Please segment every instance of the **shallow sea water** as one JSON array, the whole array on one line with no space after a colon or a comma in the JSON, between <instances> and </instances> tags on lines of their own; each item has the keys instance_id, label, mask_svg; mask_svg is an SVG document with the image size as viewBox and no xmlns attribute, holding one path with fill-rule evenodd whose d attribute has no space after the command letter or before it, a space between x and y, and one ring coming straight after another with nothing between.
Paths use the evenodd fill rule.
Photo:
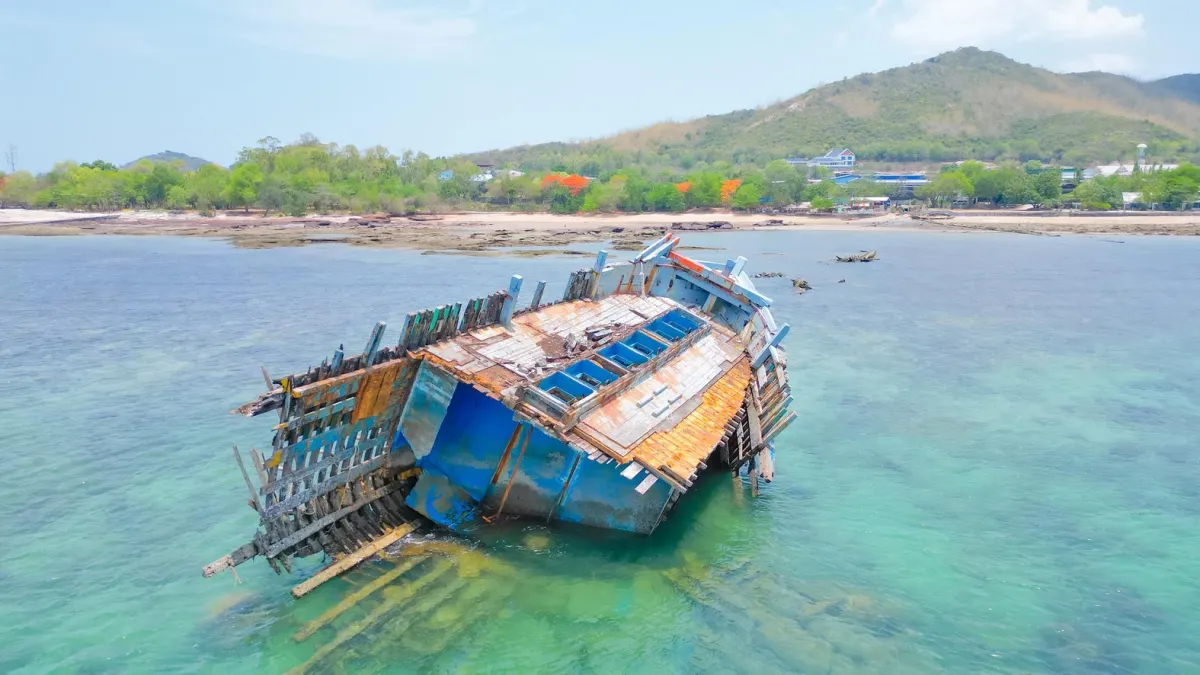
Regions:
<instances>
[{"instance_id":1,"label":"shallow sea water","mask_svg":"<svg viewBox=\"0 0 1200 675\"><path fill-rule=\"evenodd\" d=\"M410 557L371 562L297 602L287 592L299 577L276 577L261 560L240 567L240 586L228 574L204 580L199 568L247 540L256 522L229 448L268 444L270 421L227 414L262 389L259 363L278 375L317 362L340 343L358 350L376 319L397 327L406 311L503 288L514 271L559 293L567 272L589 264L589 258L473 258L323 245L297 249L238 250L216 241L176 238L0 238L0 662L0 672L282 672L307 663L308 672L1182 673L1200 671L1200 245L1195 239L1047 237L965 234L768 232L687 236L685 244L724 248L750 258L750 271L779 271L809 279L815 290L798 296L785 278L760 282L779 319L794 325L787 346L798 421L777 440L777 479L756 498L724 473L700 482L652 538L510 522L468 542L438 537L414 567L300 643L292 636L305 625ZM882 259L867 265L830 265L833 254L876 248ZM695 251L693 256L725 259L725 251Z\"/></svg>"}]
</instances>

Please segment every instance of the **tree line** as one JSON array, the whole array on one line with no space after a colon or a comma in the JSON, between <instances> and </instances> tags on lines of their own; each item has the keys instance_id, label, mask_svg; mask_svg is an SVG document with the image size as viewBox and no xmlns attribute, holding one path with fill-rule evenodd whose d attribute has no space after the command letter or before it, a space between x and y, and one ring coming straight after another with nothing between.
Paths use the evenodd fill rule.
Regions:
<instances>
[{"instance_id":1,"label":"tree line","mask_svg":"<svg viewBox=\"0 0 1200 675\"><path fill-rule=\"evenodd\" d=\"M694 170L652 169L637 165L559 164L523 172L508 166L485 176L477 165L459 158L435 158L407 151L397 156L380 146L363 149L326 143L307 135L287 146L270 136L241 151L230 170L211 163L189 172L181 164L144 161L122 169L106 161L61 163L42 175L19 171L0 176L0 203L7 206L91 210L160 208L210 213L223 208L302 216L310 213L387 211L396 214L461 209L549 211L556 213L677 212L695 208L756 209L765 204L782 205L809 202L815 210L831 209L837 202L877 196L900 196L896 188L864 178L839 186L826 168L791 165L778 158L757 167L714 161ZM1010 164L990 169L975 160L947 166L915 195L938 205L963 199L1005 204L1038 204L1051 206L1074 201L1088 208L1120 208L1123 192L1141 192L1146 203L1178 209L1194 201L1200 181L1200 168L1186 164L1176 170L1097 179L1080 184L1071 195L1062 195L1061 170L1041 168L1040 163Z\"/></svg>"},{"instance_id":2,"label":"tree line","mask_svg":"<svg viewBox=\"0 0 1200 675\"><path fill-rule=\"evenodd\" d=\"M1002 205L1035 204L1050 207L1074 204L1086 210L1122 209L1125 203L1123 193L1137 194L1135 201L1143 206L1177 210L1190 206L1200 195L1200 167L1186 163L1175 169L1159 171L1137 171L1127 176L1116 175L1069 183L1076 185L1070 193L1063 194L1063 170L1057 167L1045 167L1034 159L1023 166L1013 164L990 169L980 162L969 161L947 166L925 186L916 191L915 196L940 205L964 199Z\"/></svg>"}]
</instances>

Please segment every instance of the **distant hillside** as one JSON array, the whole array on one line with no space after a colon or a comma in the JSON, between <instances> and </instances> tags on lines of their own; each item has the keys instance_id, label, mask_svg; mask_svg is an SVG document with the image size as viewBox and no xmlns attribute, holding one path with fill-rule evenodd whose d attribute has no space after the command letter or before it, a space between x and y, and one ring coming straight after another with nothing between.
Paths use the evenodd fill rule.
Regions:
<instances>
[{"instance_id":1,"label":"distant hillside","mask_svg":"<svg viewBox=\"0 0 1200 675\"><path fill-rule=\"evenodd\" d=\"M1196 103L1200 103L1200 74L1185 74L1166 78L1149 84L1154 89L1165 95L1169 95Z\"/></svg>"},{"instance_id":2,"label":"distant hillside","mask_svg":"<svg viewBox=\"0 0 1200 675\"><path fill-rule=\"evenodd\" d=\"M212 162L204 159L173 151L165 151L143 157L126 164L123 168L128 168L133 166L143 160L148 160L152 162L157 162L172 163L177 161L181 161L186 171L193 171Z\"/></svg>"},{"instance_id":3,"label":"distant hillside","mask_svg":"<svg viewBox=\"0 0 1200 675\"><path fill-rule=\"evenodd\" d=\"M700 162L728 161L760 164L778 157L818 155L832 148L849 147L863 160L886 162L942 161L970 157L984 159L1038 159L1069 164L1132 158L1137 143L1149 143L1152 154L1163 160L1190 158L1200 152L1200 75L1186 75L1148 83L1105 73L1060 74L1013 61L998 53L965 48L905 67L844 79L770 106L681 122L668 122L581 144L553 143L476 153L469 158L541 169L564 163L576 170L603 169L630 163L688 168Z\"/></svg>"}]
</instances>

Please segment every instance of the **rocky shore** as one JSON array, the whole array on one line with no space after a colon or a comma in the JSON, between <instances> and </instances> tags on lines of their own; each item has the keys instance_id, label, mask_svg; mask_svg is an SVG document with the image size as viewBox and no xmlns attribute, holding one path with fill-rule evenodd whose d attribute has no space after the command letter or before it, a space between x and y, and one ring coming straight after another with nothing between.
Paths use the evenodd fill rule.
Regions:
<instances>
[{"instance_id":1,"label":"rocky shore","mask_svg":"<svg viewBox=\"0 0 1200 675\"><path fill-rule=\"evenodd\" d=\"M313 216L309 217L262 216L234 211L205 217L192 213L136 212L89 214L54 211L0 210L0 235L53 236L84 235L172 235L222 238L241 248L262 248L334 243L373 247L402 247L426 251L480 255L552 255L576 253L572 245L608 242L617 250L636 250L669 230L717 232L763 229L779 230L844 231L1006 232L1039 235L1080 234L1105 235L1200 235L1200 214L1041 215L981 211L961 212L949 219L933 221L893 214L870 217L841 218L830 216L772 216L723 213L637 214L606 216L561 216L538 213L469 213L399 217L386 214Z\"/></svg>"}]
</instances>

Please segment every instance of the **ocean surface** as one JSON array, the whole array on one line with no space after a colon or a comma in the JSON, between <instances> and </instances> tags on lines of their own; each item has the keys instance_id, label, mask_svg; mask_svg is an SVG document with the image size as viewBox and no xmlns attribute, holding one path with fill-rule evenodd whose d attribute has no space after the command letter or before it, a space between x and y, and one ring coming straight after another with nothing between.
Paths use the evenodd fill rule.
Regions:
<instances>
[{"instance_id":1,"label":"ocean surface","mask_svg":"<svg viewBox=\"0 0 1200 675\"><path fill-rule=\"evenodd\" d=\"M590 257L467 257L330 245L275 250L236 250L222 242L191 238L0 238L0 673L1200 673L1200 239L845 232L687 235L684 244L727 249L750 258L750 272L775 271L806 278L815 289L802 296L785 279L762 279L778 318L793 325L787 345L798 421L777 440L777 479L756 498L726 473L702 480L651 538L513 522L466 542L444 537L420 544L433 551L392 584L367 593L398 561L374 561L296 602L287 591L300 577L277 576L261 561L203 580L199 568L249 540L256 522L230 448L269 444L271 420L231 416L228 411L263 390L260 363L278 375L305 368L342 344L360 350L377 319L398 327L405 312L506 287L514 271L560 292L568 271L590 264ZM356 591L366 598L302 642L293 635ZM867 265L830 264L834 254L878 249L880 260ZM690 254L724 261L726 250Z\"/></svg>"}]
</instances>

